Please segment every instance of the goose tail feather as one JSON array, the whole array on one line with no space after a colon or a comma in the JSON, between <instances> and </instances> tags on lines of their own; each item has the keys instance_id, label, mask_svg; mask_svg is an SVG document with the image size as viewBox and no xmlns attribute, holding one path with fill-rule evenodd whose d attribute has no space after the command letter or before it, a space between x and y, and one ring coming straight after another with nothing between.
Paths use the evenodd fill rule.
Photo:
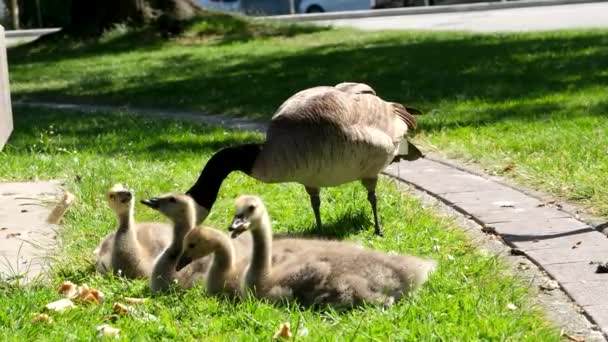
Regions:
<instances>
[{"instance_id":1,"label":"goose tail feather","mask_svg":"<svg viewBox=\"0 0 608 342\"><path fill-rule=\"evenodd\" d=\"M393 113L396 115L407 125L408 129L415 129L417 124L416 119L413 114L409 112L408 108L402 105L398 103L391 103L391 104L393 108ZM415 112L420 113L420 111L414 109Z\"/></svg>"}]
</instances>

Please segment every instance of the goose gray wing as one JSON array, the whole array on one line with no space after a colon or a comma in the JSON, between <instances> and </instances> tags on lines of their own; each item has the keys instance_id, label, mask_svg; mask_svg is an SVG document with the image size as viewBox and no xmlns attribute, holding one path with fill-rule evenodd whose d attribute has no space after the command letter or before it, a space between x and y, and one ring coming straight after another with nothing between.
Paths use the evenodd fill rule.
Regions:
<instances>
[{"instance_id":1,"label":"goose gray wing","mask_svg":"<svg viewBox=\"0 0 608 342\"><path fill-rule=\"evenodd\" d=\"M294 181L309 186L333 186L367 177L376 177L378 172L392 161L407 130L407 124L396 114L394 105L370 94L353 95L332 87L315 87L297 93L283 103L272 118L267 133L266 140L252 170L252 175L265 182L275 182Z\"/></svg>"}]
</instances>

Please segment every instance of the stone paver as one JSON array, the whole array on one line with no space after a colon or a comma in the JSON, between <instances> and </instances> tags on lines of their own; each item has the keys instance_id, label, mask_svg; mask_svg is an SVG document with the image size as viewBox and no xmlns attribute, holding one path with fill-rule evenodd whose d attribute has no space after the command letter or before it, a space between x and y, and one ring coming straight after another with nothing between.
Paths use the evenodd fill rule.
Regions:
<instances>
[{"instance_id":1,"label":"stone paver","mask_svg":"<svg viewBox=\"0 0 608 342\"><path fill-rule=\"evenodd\" d=\"M46 220L52 209L52 205L57 201L60 190L60 184L54 181L44 182L0 183L0 280L6 280L17 279L31 281L37 277L47 268L49 259L49 251L55 246L57 225L46 224Z\"/></svg>"},{"instance_id":2,"label":"stone paver","mask_svg":"<svg viewBox=\"0 0 608 342\"><path fill-rule=\"evenodd\" d=\"M547 271L598 326L604 333L608 335L608 274L595 274L595 265L591 265L590 261L605 261L608 257L608 237L569 214L554 207L545 205L540 200L492 180L431 159L426 158L411 162L404 161L390 165L385 171L385 174L425 191L458 210L469 215L486 226L490 226L510 245L521 250L530 259ZM20 103L18 105L84 111L126 110L131 112L160 117L190 120L212 125L220 124L232 128L264 131L265 123L257 121L250 121L215 115L207 116L203 113L187 112L151 111L144 109L101 106L42 103Z\"/></svg>"},{"instance_id":3,"label":"stone paver","mask_svg":"<svg viewBox=\"0 0 608 342\"><path fill-rule=\"evenodd\" d=\"M539 200L514 189L491 180L427 158L411 162L404 161L390 166L385 170L386 174L425 190L461 211L470 215L479 222L492 227L508 243L522 251L533 261L548 272L563 288L575 302L586 310L587 315L596 322L605 334L608 330L608 315L605 310L608 306L608 274L595 274L596 265L589 264L593 261L602 261L608 259L608 237L587 224L554 207L545 205Z\"/></svg>"}]
</instances>

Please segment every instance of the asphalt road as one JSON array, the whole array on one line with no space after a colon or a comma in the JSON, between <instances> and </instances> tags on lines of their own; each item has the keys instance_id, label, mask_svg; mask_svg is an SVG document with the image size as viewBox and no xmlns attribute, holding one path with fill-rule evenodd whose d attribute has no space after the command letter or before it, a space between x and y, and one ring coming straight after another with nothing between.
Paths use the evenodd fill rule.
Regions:
<instances>
[{"instance_id":1,"label":"asphalt road","mask_svg":"<svg viewBox=\"0 0 608 342\"><path fill-rule=\"evenodd\" d=\"M608 28L608 2L596 3L503 9L480 11L409 15L382 17L359 18L353 19L341 19L322 21L314 21L317 23L358 28L364 30L402 30L406 29L423 30L438 30L488 32L514 32L541 31L565 29L600 28Z\"/></svg>"}]
</instances>

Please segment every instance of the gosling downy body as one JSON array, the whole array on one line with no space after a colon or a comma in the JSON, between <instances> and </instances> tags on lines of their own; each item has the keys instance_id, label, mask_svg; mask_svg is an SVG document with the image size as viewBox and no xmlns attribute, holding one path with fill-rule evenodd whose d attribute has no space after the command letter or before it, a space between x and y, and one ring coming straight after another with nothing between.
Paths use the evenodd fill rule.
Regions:
<instances>
[{"instance_id":1,"label":"gosling downy body","mask_svg":"<svg viewBox=\"0 0 608 342\"><path fill-rule=\"evenodd\" d=\"M150 276L155 260L169 244L172 240L171 225L154 222L146 222L136 223L134 217L134 208L135 200L133 191L117 184L105 194L108 204L115 213L118 221L118 227L116 231L109 234L104 238L94 253L97 257L96 268L101 273L112 271L128 278L145 278Z\"/></svg>"},{"instance_id":2,"label":"gosling downy body","mask_svg":"<svg viewBox=\"0 0 608 342\"><path fill-rule=\"evenodd\" d=\"M207 295L218 295L222 294L231 297L236 297L240 295L241 291L241 281L243 270L247 267L250 258L240 258L237 263L236 254L231 239L224 233L218 230L207 227L192 229L184 239L183 250L176 267L177 271L196 260L213 255L213 261L207 277Z\"/></svg>"},{"instance_id":3,"label":"gosling downy body","mask_svg":"<svg viewBox=\"0 0 608 342\"><path fill-rule=\"evenodd\" d=\"M177 193L171 193L159 197L142 200L142 203L153 209L158 211L167 217L174 223L173 232L173 239L171 243L164 251L157 260L151 275L150 286L153 292L163 292L170 288L173 283L183 288L190 288L197 280L206 280L211 263L213 259L211 255L202 257L177 270L178 261L183 249L184 238L195 226L195 210L193 201L188 195ZM252 243L251 238L244 238L237 241L241 253L246 253L250 250ZM205 229L212 229L209 226Z\"/></svg>"},{"instance_id":4,"label":"gosling downy body","mask_svg":"<svg viewBox=\"0 0 608 342\"><path fill-rule=\"evenodd\" d=\"M416 126L416 120L413 114L421 114L417 110L395 103L387 102L376 96L372 88L362 83L342 83L334 87L314 87L297 93L283 103L272 118L266 134L266 141L260 144L248 144L225 148L214 154L204 167L197 181L187 192L197 202L197 222L202 222L212 208L223 180L233 171L241 171L254 178L267 183L296 182L303 185L309 195L318 229L321 227L319 188L335 186L359 180L368 191L368 200L372 207L376 234L383 235L377 208L376 187L378 175L390 162L400 159L413 160L423 157L421 152L405 138L408 130Z\"/></svg>"},{"instance_id":5,"label":"gosling downy body","mask_svg":"<svg viewBox=\"0 0 608 342\"><path fill-rule=\"evenodd\" d=\"M328 305L338 308L348 308L366 303L371 304L389 306L425 283L437 266L436 261L413 256L399 255L392 255L347 244L338 247L334 241L331 248L302 249L293 257L280 264L271 265L272 241L270 219L263 203L257 196L240 196L236 201L235 216L230 228L235 237L246 231L251 231L254 244L251 262L245 280L246 287L258 297L265 297L272 301L295 300L306 306L323 306Z\"/></svg>"},{"instance_id":6,"label":"gosling downy body","mask_svg":"<svg viewBox=\"0 0 608 342\"><path fill-rule=\"evenodd\" d=\"M207 276L207 293L212 296L221 294L235 297L242 294L243 290L242 284L244 275L251 260L252 239L250 234L243 234L232 240L224 233L216 229L205 227L200 227L191 230L184 239L183 250L176 267L176 271L180 271L185 266L198 259L213 255L213 261ZM281 264L298 257L298 251L305 249L312 252L314 248L328 248L346 244L330 240L296 239L291 238L287 235L276 237L272 252L272 265ZM354 249L361 247L351 243Z\"/></svg>"}]
</instances>

